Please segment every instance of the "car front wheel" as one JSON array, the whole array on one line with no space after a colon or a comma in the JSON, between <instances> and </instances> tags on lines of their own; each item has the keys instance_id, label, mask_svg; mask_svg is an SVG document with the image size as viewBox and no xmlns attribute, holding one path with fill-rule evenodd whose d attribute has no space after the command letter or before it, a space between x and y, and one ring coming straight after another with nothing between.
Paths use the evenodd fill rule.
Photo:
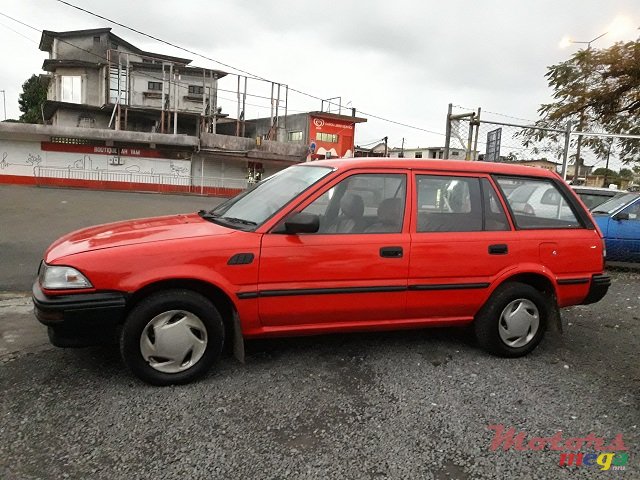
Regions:
<instances>
[{"instance_id":1,"label":"car front wheel","mask_svg":"<svg viewBox=\"0 0 640 480\"><path fill-rule=\"evenodd\" d=\"M476 317L474 325L478 343L486 350L493 354L505 357L519 357L525 355L534 349L543 338L549 316L550 308L549 300L540 291L529 285L517 282L510 282L497 288Z\"/></svg>"},{"instance_id":2,"label":"car front wheel","mask_svg":"<svg viewBox=\"0 0 640 480\"><path fill-rule=\"evenodd\" d=\"M213 304L205 297L195 292L177 289L158 292L150 295L135 306L128 316L121 333L120 341L121 353L124 361L134 374L147 383L159 386L188 383L205 374L220 355L224 341L224 326L221 316Z\"/></svg>"}]
</instances>

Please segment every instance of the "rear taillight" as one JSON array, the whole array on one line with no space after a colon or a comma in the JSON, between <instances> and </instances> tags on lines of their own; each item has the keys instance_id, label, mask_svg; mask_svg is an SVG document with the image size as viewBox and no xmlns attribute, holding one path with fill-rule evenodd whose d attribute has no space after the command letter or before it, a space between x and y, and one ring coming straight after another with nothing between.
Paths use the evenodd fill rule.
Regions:
<instances>
[{"instance_id":1,"label":"rear taillight","mask_svg":"<svg viewBox=\"0 0 640 480\"><path fill-rule=\"evenodd\" d=\"M603 272L605 268L606 254L606 246L605 239L601 237L602 247L602 256Z\"/></svg>"}]
</instances>

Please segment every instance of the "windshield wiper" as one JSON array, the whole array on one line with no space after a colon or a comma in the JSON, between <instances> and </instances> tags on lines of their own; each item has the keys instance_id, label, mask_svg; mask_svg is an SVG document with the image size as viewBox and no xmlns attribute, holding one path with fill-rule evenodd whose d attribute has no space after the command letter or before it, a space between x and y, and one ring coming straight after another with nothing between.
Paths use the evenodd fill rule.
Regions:
<instances>
[{"instance_id":1,"label":"windshield wiper","mask_svg":"<svg viewBox=\"0 0 640 480\"><path fill-rule=\"evenodd\" d=\"M610 213L608 211L598 210L594 210L590 213L595 214L606 214Z\"/></svg>"},{"instance_id":2,"label":"windshield wiper","mask_svg":"<svg viewBox=\"0 0 640 480\"><path fill-rule=\"evenodd\" d=\"M255 222L239 218L231 217L223 216L225 217L219 217L220 219L233 223L237 223L245 225L253 226L257 226L257 223Z\"/></svg>"}]
</instances>

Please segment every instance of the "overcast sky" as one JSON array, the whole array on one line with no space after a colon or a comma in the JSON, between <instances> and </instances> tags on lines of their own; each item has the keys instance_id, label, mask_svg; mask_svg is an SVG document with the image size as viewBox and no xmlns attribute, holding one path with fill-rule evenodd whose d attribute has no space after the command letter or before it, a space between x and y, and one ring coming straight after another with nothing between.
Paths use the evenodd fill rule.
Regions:
<instances>
[{"instance_id":1,"label":"overcast sky","mask_svg":"<svg viewBox=\"0 0 640 480\"><path fill-rule=\"evenodd\" d=\"M594 47L607 47L617 40L637 39L640 16L640 0L406 0L312 1L274 0L112 0L106 1L68 0L74 4L225 63L322 98L341 96L343 103L358 110L443 134L448 103L535 121L538 106L551 98L544 76L547 66L563 60L580 47L576 44L562 50L557 44L566 34L577 40L589 40L610 29L611 33L594 43ZM230 71L234 70L154 41L52 0L1 0L0 11L41 30L61 31L112 26L113 32L145 50L191 58L195 65ZM39 33L0 15L1 47L0 90L6 90L7 117L19 117L17 100L23 82L33 73L39 73L47 54L38 50ZM391 146L399 146L404 136L406 147L443 145L445 137L369 118L367 123L356 128L356 143L364 144L388 135ZM290 92L289 111L318 110L321 102ZM269 99L249 98L248 118L269 115ZM270 86L249 80L249 93L269 95ZM235 106L230 102L223 104L225 112L235 116ZM619 35L616 25L627 22L631 28ZM484 112L483 117L504 121L509 119ZM229 79L224 88L234 88L235 79ZM233 92L220 94L232 100Z\"/></svg>"}]
</instances>

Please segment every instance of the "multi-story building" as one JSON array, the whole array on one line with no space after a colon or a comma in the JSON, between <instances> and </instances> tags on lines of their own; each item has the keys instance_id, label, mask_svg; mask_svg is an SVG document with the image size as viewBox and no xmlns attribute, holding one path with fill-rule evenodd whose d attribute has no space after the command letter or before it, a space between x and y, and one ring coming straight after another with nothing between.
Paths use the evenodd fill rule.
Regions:
<instances>
[{"instance_id":1,"label":"multi-story building","mask_svg":"<svg viewBox=\"0 0 640 480\"><path fill-rule=\"evenodd\" d=\"M43 108L44 125L0 124L2 167L0 183L32 183L162 191L171 190L230 195L244 189L249 184L295 163L327 157L352 156L355 125L366 120L352 116L319 111L292 115L286 115L286 101L280 102L280 84L275 98L273 82L271 104L276 106L270 118L247 119L245 109L247 90L245 77L243 93L240 87L243 76L237 76L237 111L235 120L222 112L218 101L219 81L228 75L222 71L191 66L190 59L144 51L111 32L110 27L62 32L44 31L38 48L50 54L43 67L49 78L47 101ZM276 110L281 104L284 108L285 116Z\"/></svg>"},{"instance_id":2,"label":"multi-story building","mask_svg":"<svg viewBox=\"0 0 640 480\"><path fill-rule=\"evenodd\" d=\"M111 32L110 28L61 32L44 31L38 48L49 53L49 59L44 61L43 68L50 76L49 89L43 113L46 121L55 126L73 126L93 128L109 128L135 131L177 133L197 135L202 127L212 132L212 125L227 117L219 112L216 104L218 80L227 74L221 71L189 66L192 60L144 51ZM208 122L205 128L203 118Z\"/></svg>"}]
</instances>

